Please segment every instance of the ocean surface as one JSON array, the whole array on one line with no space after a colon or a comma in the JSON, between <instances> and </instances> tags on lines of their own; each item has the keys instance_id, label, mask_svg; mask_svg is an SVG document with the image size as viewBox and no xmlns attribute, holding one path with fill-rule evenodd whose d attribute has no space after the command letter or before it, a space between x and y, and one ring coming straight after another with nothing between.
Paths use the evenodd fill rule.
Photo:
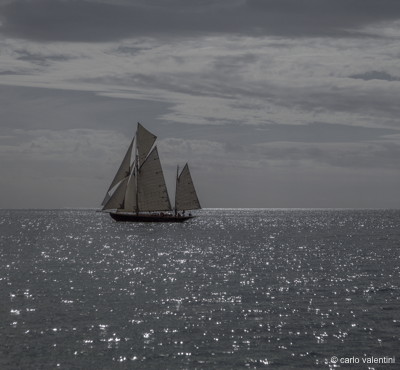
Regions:
<instances>
[{"instance_id":1,"label":"ocean surface","mask_svg":"<svg viewBox=\"0 0 400 370\"><path fill-rule=\"evenodd\" d=\"M116 223L108 215L90 210L0 210L0 369L247 369L259 368L282 369L400 369L400 210L317 210L209 209L200 211L198 218L183 224L150 224Z\"/></svg>"}]
</instances>

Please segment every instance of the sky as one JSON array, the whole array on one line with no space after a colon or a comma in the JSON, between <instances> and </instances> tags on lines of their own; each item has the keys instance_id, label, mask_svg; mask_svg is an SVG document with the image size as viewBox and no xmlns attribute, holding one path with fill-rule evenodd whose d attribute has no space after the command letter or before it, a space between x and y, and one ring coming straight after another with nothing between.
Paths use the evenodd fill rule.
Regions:
<instances>
[{"instance_id":1,"label":"sky","mask_svg":"<svg viewBox=\"0 0 400 370\"><path fill-rule=\"evenodd\" d=\"M139 122L158 137L158 147L172 201L176 167L188 161L202 207L290 208L400 208L400 1L393 0L0 0L0 208L56 208L99 207Z\"/></svg>"}]
</instances>

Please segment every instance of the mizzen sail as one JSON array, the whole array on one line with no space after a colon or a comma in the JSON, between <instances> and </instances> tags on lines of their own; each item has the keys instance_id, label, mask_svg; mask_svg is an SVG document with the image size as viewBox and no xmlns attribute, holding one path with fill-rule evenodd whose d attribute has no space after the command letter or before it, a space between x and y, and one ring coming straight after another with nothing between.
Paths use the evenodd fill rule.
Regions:
<instances>
[{"instance_id":1,"label":"mizzen sail","mask_svg":"<svg viewBox=\"0 0 400 370\"><path fill-rule=\"evenodd\" d=\"M188 164L186 164L183 169L181 173L177 178L176 187L176 193L175 206L176 210L182 210L199 209L201 208L199 200L193 183Z\"/></svg>"}]
</instances>

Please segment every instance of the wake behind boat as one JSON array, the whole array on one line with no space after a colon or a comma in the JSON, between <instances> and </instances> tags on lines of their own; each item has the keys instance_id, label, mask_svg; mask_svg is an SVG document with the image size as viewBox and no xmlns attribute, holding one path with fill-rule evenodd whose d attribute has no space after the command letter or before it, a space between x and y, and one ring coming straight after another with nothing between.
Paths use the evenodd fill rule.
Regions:
<instances>
[{"instance_id":1,"label":"wake behind boat","mask_svg":"<svg viewBox=\"0 0 400 370\"><path fill-rule=\"evenodd\" d=\"M114 220L125 222L183 222L194 217L185 211L201 208L189 169L188 164L186 164L180 174L177 169L176 184L175 205L172 209L157 148L154 144L157 137L147 130L138 122L136 133L102 203L102 210L109 213Z\"/></svg>"}]
</instances>

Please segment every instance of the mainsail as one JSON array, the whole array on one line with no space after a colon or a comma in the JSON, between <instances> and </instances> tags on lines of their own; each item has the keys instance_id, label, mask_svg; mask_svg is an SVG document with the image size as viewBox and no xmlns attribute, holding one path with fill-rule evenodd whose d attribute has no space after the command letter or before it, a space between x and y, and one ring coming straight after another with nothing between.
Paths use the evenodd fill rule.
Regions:
<instances>
[{"instance_id":1,"label":"mainsail","mask_svg":"<svg viewBox=\"0 0 400 370\"><path fill-rule=\"evenodd\" d=\"M193 182L191 176L188 164L186 164L183 169L181 173L177 178L176 187L176 191L175 206L176 210L182 210L199 209L201 208Z\"/></svg>"},{"instance_id":2,"label":"mainsail","mask_svg":"<svg viewBox=\"0 0 400 370\"><path fill-rule=\"evenodd\" d=\"M139 171L138 182L138 207L139 211L166 211L171 210L171 206L158 153L156 146L148 156Z\"/></svg>"},{"instance_id":3,"label":"mainsail","mask_svg":"<svg viewBox=\"0 0 400 370\"><path fill-rule=\"evenodd\" d=\"M145 159L153 145L157 137L147 130L139 123L138 122L137 133L137 145L136 143L137 148L139 163L138 162L139 167L143 165Z\"/></svg>"}]
</instances>

